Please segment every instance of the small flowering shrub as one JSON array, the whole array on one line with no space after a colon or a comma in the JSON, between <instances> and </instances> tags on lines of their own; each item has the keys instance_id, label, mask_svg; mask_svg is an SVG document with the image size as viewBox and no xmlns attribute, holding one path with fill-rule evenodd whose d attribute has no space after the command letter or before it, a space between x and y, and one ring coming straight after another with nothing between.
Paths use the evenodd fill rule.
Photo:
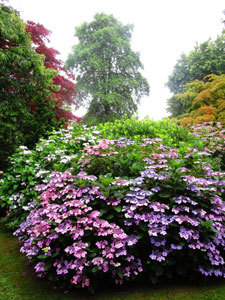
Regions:
<instances>
[{"instance_id":1,"label":"small flowering shrub","mask_svg":"<svg viewBox=\"0 0 225 300\"><path fill-rule=\"evenodd\" d=\"M162 140L163 139L157 138L150 139L148 138L142 139L141 143L130 140L126 138L121 138L116 140L110 140L102 139L99 144L92 146L87 147L82 150L83 153L79 160L81 170L88 172L88 174L100 175L104 175L109 174L113 177L121 176L124 177L133 177L138 175L141 170L144 170L144 163L143 159L146 155L148 156Z\"/></svg>"},{"instance_id":2,"label":"small flowering shrub","mask_svg":"<svg viewBox=\"0 0 225 300\"><path fill-rule=\"evenodd\" d=\"M139 141L145 138L153 138L158 137L162 139L164 144L171 147L179 147L185 144L193 145L191 147L201 147L201 144L198 139L195 139L185 127L180 126L173 122L169 119L165 119L158 121L153 121L146 117L144 120L138 120L134 118L128 119L115 120L114 122L107 122L103 124L98 124L97 128L101 133L102 136L107 139L117 139L123 137L133 140Z\"/></svg>"},{"instance_id":3,"label":"small flowering shrub","mask_svg":"<svg viewBox=\"0 0 225 300\"><path fill-rule=\"evenodd\" d=\"M41 205L39 209L32 210L26 220L15 233L23 244L21 251L26 253L27 257L36 263L35 269L39 277L46 276L51 280L63 282L63 284L69 283L78 286L83 287L96 284L100 277L108 273L114 278L116 283L122 283L123 279L135 277L142 269L141 260L134 257L129 249L137 242L136 238L127 235L124 230L114 223L110 223L100 217L101 213L93 209L90 203L106 199L99 191L99 187L94 185L90 187L86 186L82 188L76 183L76 178L84 178L83 173L74 177L69 172L61 173L53 173L49 184L39 186L37 190L44 190L40 197L41 199ZM86 178L93 181L94 176L87 176Z\"/></svg>"},{"instance_id":4,"label":"small flowering shrub","mask_svg":"<svg viewBox=\"0 0 225 300\"><path fill-rule=\"evenodd\" d=\"M93 130L92 128L87 128L78 124L75 124L74 128L63 129L53 132L48 139L41 139L34 150L29 150L24 146L20 146L16 152L11 158L11 166L3 175L0 186L0 203L2 214L7 211L7 215L3 220L9 228L13 229L17 228L27 214L30 209L38 204L37 197L37 193L34 188L39 184L48 182L49 174L53 171L63 171L70 170L77 167L77 163L80 154L80 150L89 145L95 144L98 139L98 132Z\"/></svg>"},{"instance_id":5,"label":"small flowering shrub","mask_svg":"<svg viewBox=\"0 0 225 300\"><path fill-rule=\"evenodd\" d=\"M32 203L33 207L38 206L37 193L34 188L39 184L47 182L52 171L63 171L70 170L75 173L79 171L82 166L78 162L80 157L86 153L81 150L90 145L94 145L103 137L115 139L127 134L127 139L129 136L131 147L134 137L139 143L146 136L153 138L160 136L164 137L170 145L179 143L184 149L188 145L200 144L192 134L188 135L186 130L171 123L167 120L160 122L156 122L148 120L142 121L132 119L128 119L112 123L108 123L99 126L98 130L94 127L89 128L75 123L74 127L53 132L48 139L41 139L34 150L29 150L22 145L11 158L11 165L7 171L3 175L0 186L0 215L8 214L3 220L7 227L15 230L24 219L31 207L26 204ZM122 139L118 142L121 144L120 151L120 161L117 156L110 155L98 157L94 155L95 165L92 161L92 171L96 168L102 168L107 173L111 173L114 168L113 174L122 172L125 177L134 174L143 169L142 159L138 149L138 145L128 148L122 148ZM166 138L166 133L169 127L171 135ZM107 168L101 167L106 164ZM114 132L117 127L118 131Z\"/></svg>"},{"instance_id":6,"label":"small flowering shrub","mask_svg":"<svg viewBox=\"0 0 225 300\"><path fill-rule=\"evenodd\" d=\"M211 156L211 151L201 152L194 148L190 148L182 152L162 145L155 139L150 139L138 146L142 151L141 146L146 150L146 142L155 144L155 152L148 153L148 157L143 158L145 165L138 177L129 180L119 179L110 183L113 188L108 187L105 194L107 198L107 205L112 205L115 211L113 215L109 215L107 207L103 209L103 217L113 219L118 224L119 220L122 222L120 226L129 234L135 233L139 243L135 246L139 258L146 262L142 270L147 271L153 282L160 275L165 274L169 277L176 273L183 275L200 272L205 275L225 276L224 259L225 242L224 238L225 228L225 208L224 203L225 173L211 170L207 157ZM93 147L89 147L89 151L83 150L87 153L94 155ZM89 167L84 170L89 173L93 161L89 160ZM117 191L120 197L114 197ZM114 190L117 185L119 190ZM119 217L115 212L120 212Z\"/></svg>"},{"instance_id":7,"label":"small flowering shrub","mask_svg":"<svg viewBox=\"0 0 225 300\"><path fill-rule=\"evenodd\" d=\"M212 157L217 158L217 162L221 165L222 170L225 170L225 130L220 123L202 123L204 124L199 124L194 126L190 126L190 130L192 131L195 136L201 139L204 145L206 150L210 151L212 155Z\"/></svg>"},{"instance_id":8,"label":"small flowering shrub","mask_svg":"<svg viewBox=\"0 0 225 300\"><path fill-rule=\"evenodd\" d=\"M2 187L7 191L6 196L2 196L2 205L9 204L9 216L17 229L15 233L22 244L21 251L25 253L34 266L38 276L47 278L64 286L86 287L94 289L103 276L121 284L125 281L147 278L154 283L161 276L216 276L225 277L225 174L222 163L224 156L222 140L224 132L220 131L220 140L213 134L214 140L208 141L198 127L194 134L199 134L201 141L190 144L183 141L179 143L179 147L171 146L160 137L139 137L134 139L125 137L114 139L100 139L100 133L78 127L72 131L64 131L60 134L55 134L53 139L47 140L41 150L42 141L37 146L36 151L26 154L26 149L18 150L24 152L20 162L14 159L16 167L12 174L5 174ZM12 176L18 185L10 194L6 187L7 183L6 176ZM218 158L215 151L208 144L218 140L217 148L222 156ZM38 158L39 166L35 169L31 167L35 165L32 156ZM15 191L19 191L23 196L14 200ZM34 171L25 174L23 170L28 166ZM21 163L21 174L15 172ZM40 179L36 176L41 169L42 174ZM193 140L199 138L192 135ZM25 161L24 157L33 162Z\"/></svg>"},{"instance_id":9,"label":"small flowering shrub","mask_svg":"<svg viewBox=\"0 0 225 300\"><path fill-rule=\"evenodd\" d=\"M110 141L105 139L93 146L91 145L82 150L83 154L78 161L82 171L74 175L69 172L61 173L53 173L49 183L39 186L35 189L40 191L41 207L32 210L26 220L15 233L23 244L21 249L35 265L35 269L40 276L45 276L53 280L82 287L89 286L94 289L97 281L106 273L114 279L116 283L121 283L125 280L133 280L137 277L144 278L148 277L152 282L156 282L159 276L189 275L196 276L200 274L207 276L225 276L225 237L225 208L224 203L225 173L212 170L206 159L212 152L201 152L194 148L188 148L182 152L161 144L161 139L144 139L139 145L127 139ZM121 169L108 173L106 159L112 157L114 163L120 160L120 155L127 146L130 151L133 147L141 153L142 170L137 169L129 176L119 176ZM95 162L95 157L102 166L98 168Z\"/></svg>"}]
</instances>

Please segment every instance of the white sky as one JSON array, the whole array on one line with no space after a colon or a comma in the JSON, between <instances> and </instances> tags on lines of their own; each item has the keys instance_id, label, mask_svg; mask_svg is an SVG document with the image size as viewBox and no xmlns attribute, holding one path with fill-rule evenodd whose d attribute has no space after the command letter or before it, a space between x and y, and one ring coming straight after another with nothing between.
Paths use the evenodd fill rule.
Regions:
<instances>
[{"instance_id":1,"label":"white sky","mask_svg":"<svg viewBox=\"0 0 225 300\"><path fill-rule=\"evenodd\" d=\"M111 14L124 24L134 24L132 43L132 49L140 53L140 57L144 67L143 75L146 77L150 85L150 97L143 97L139 109L139 117L142 118L147 115L154 120L158 120L167 115L166 110L166 101L170 96L169 90L165 87L168 77L182 52L187 53L194 48L196 42L200 43L210 38L215 39L218 34L221 34L223 27L222 21L225 4L223 0L109 0L26 0L8 0L9 4L20 11L23 20L29 20L43 24L46 28L52 31L51 40L51 46L61 53L60 57L64 62L71 51L71 47L77 42L74 36L76 26L80 26L84 22L93 20L94 15L99 12ZM75 113L81 116L85 111L82 109Z\"/></svg>"}]
</instances>

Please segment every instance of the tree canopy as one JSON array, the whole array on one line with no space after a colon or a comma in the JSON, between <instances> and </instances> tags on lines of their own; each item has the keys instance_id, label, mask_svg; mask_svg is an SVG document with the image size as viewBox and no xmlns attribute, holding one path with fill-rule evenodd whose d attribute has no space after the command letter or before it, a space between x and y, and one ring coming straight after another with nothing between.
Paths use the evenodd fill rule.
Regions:
<instances>
[{"instance_id":1,"label":"tree canopy","mask_svg":"<svg viewBox=\"0 0 225 300\"><path fill-rule=\"evenodd\" d=\"M64 118L66 122L73 120L79 121L82 119L75 116L69 109L71 105L77 105L75 99L77 92L75 88L74 79L75 79L73 74L68 72L68 70L63 66L63 62L55 57L60 53L53 48L48 47L47 44L49 41L49 35L52 33L41 24L37 24L32 21L28 21L26 25L26 32L30 34L30 37L32 41L32 46L35 51L39 54L44 55L44 64L46 67L58 71L53 78L53 84L59 88L57 89L52 89L53 96L56 100L55 105L55 115L57 122Z\"/></svg>"},{"instance_id":2,"label":"tree canopy","mask_svg":"<svg viewBox=\"0 0 225 300\"><path fill-rule=\"evenodd\" d=\"M192 83L188 83L186 90L184 93L174 95L175 100L177 99L179 103L182 103L183 107L183 114L179 116L182 125L191 124L197 124L206 122L210 122L214 121L219 122L225 127L225 74L219 76L212 74L213 75L208 75L205 82L198 80L193 81Z\"/></svg>"},{"instance_id":3,"label":"tree canopy","mask_svg":"<svg viewBox=\"0 0 225 300\"><path fill-rule=\"evenodd\" d=\"M66 66L71 70L75 70L77 75L76 87L78 92L78 103L85 103L88 108L87 117L97 119L100 121L110 121L124 116L125 114L131 116L136 110L142 96L149 94L149 86L146 80L138 70L144 67L140 61L139 54L131 50L130 44L132 29L132 25L123 25L111 15L102 14L96 14L93 21L89 23L85 22L81 26L77 27L75 36L79 39L79 43L73 47L73 52L67 57Z\"/></svg>"},{"instance_id":4,"label":"tree canopy","mask_svg":"<svg viewBox=\"0 0 225 300\"><path fill-rule=\"evenodd\" d=\"M198 43L194 49L187 54L182 54L175 65L172 73L169 77L167 84L171 92L175 94L185 92L185 84L194 81L195 79L202 80L206 76L210 74L220 75L225 72L225 35L224 31L221 35L220 34L214 42L210 39L198 45Z\"/></svg>"},{"instance_id":5,"label":"tree canopy","mask_svg":"<svg viewBox=\"0 0 225 300\"><path fill-rule=\"evenodd\" d=\"M0 97L0 142L1 146L0 155L0 169L6 167L7 157L21 144L31 147L37 142L40 136L45 136L47 132L60 125L56 116L57 99L55 96L60 90L59 85L53 83L58 73L54 69L45 66L45 57L33 49L31 40L29 36L26 32L26 24L20 18L19 14L11 7L1 3L0 6Z\"/></svg>"}]
</instances>

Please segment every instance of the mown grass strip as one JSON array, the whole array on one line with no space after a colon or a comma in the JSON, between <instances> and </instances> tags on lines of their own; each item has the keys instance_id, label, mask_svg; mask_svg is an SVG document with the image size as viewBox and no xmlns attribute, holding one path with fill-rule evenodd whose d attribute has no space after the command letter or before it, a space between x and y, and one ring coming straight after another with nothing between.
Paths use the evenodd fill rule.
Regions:
<instances>
[{"instance_id":1,"label":"mown grass strip","mask_svg":"<svg viewBox=\"0 0 225 300\"><path fill-rule=\"evenodd\" d=\"M43 280L38 279L32 268L28 263L26 258L19 252L19 245L16 238L14 237L1 226L0 227L0 300L74 300L225 300L225 281L211 281L210 283L197 285L180 283L167 283L156 285L154 288L152 285L141 287L118 288L109 290L103 288L94 296L87 293L88 292L73 290L66 294L62 291L56 290L50 285ZM101 284L104 288L104 283Z\"/></svg>"}]
</instances>

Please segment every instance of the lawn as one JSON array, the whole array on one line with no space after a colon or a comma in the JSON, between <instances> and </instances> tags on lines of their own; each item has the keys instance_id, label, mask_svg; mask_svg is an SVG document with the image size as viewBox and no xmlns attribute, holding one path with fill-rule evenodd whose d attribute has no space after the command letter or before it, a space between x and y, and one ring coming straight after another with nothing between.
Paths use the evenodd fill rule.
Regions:
<instances>
[{"instance_id":1,"label":"lawn","mask_svg":"<svg viewBox=\"0 0 225 300\"><path fill-rule=\"evenodd\" d=\"M27 261L26 257L19 252L19 245L17 239L14 237L1 226L0 229L0 300L66 300L85 300L89 299L96 300L188 300L192 299L201 300L225 300L225 280L212 280L202 283L186 283L173 280L174 281L161 282L154 286L152 284L141 286L128 286L121 288L103 288L97 292L95 296L91 295L84 291L72 290L74 291L59 291L54 288L54 286L48 284L42 279L38 279L33 271L32 267ZM104 281L101 285L105 286Z\"/></svg>"}]
</instances>

